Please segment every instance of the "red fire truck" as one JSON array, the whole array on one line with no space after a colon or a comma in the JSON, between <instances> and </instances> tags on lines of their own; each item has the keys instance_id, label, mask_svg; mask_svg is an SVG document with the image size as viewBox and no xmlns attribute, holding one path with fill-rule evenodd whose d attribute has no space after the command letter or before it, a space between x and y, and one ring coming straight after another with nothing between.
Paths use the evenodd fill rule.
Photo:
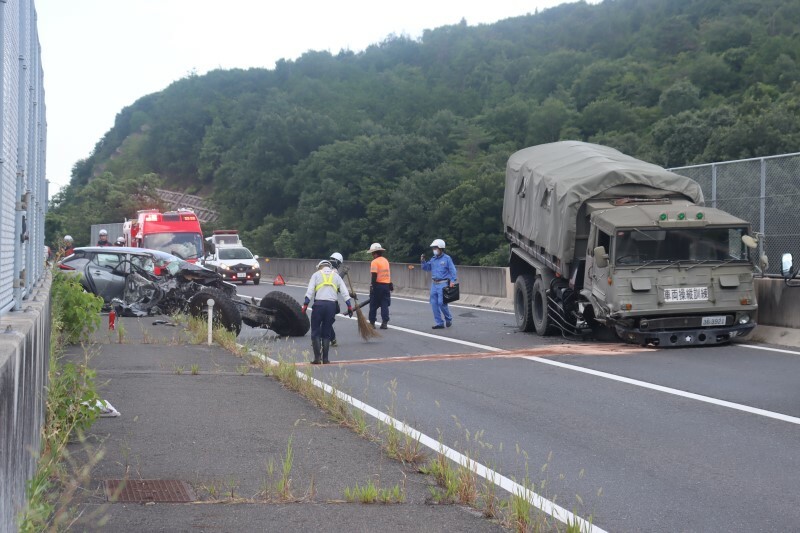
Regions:
<instances>
[{"instance_id":1,"label":"red fire truck","mask_svg":"<svg viewBox=\"0 0 800 533\"><path fill-rule=\"evenodd\" d=\"M189 209L180 209L162 213L157 210L139 210L137 219L125 221L123 228L123 233L127 246L139 247L164 251L193 263L204 256L204 241L199 221L195 213Z\"/></svg>"}]
</instances>

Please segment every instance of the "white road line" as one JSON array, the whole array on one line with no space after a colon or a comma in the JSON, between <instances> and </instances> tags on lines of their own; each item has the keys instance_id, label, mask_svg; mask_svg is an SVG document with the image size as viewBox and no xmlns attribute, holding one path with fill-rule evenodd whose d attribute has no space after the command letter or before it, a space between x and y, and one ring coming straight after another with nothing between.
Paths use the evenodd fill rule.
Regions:
<instances>
[{"instance_id":1,"label":"white road line","mask_svg":"<svg viewBox=\"0 0 800 533\"><path fill-rule=\"evenodd\" d=\"M748 344L735 344L734 346L745 348L750 348L758 350L770 351L774 352L790 354L795 355L800 355L800 352L796 351L768 347Z\"/></svg>"},{"instance_id":2,"label":"white road line","mask_svg":"<svg viewBox=\"0 0 800 533\"><path fill-rule=\"evenodd\" d=\"M523 356L522 358L535 362L542 363L628 384L669 394L741 411L795 424L800 426L800 418L732 402L671 388L617 375L534 356Z\"/></svg>"},{"instance_id":3,"label":"white road line","mask_svg":"<svg viewBox=\"0 0 800 533\"><path fill-rule=\"evenodd\" d=\"M578 524L581 532L594 533L606 533L604 530L523 486L460 453L383 412L305 373L298 370L296 374L299 378L310 382L315 386L373 417L383 423L392 427L437 453L441 453L446 457L512 494L524 497L530 504L565 524ZM273 366L278 366L278 362L252 349L249 353Z\"/></svg>"},{"instance_id":4,"label":"white road line","mask_svg":"<svg viewBox=\"0 0 800 533\"><path fill-rule=\"evenodd\" d=\"M454 304L450 304L449 307L472 310L491 313L511 315L515 314L512 312L491 309L473 306L469 306ZM392 296L392 299L400 300L418 303L429 304L429 302L424 300L411 298L403 297ZM307 288L306 286L294 285L287 284L287 286L298 288Z\"/></svg>"},{"instance_id":5,"label":"white road line","mask_svg":"<svg viewBox=\"0 0 800 533\"><path fill-rule=\"evenodd\" d=\"M732 402L727 401L634 379L612 374L535 356L521 356L525 359L600 377L682 397L737 410L782 421L800 425L800 418ZM389 325L390 328L417 335L494 352L506 351L499 348L442 336L429 334L415 330Z\"/></svg>"}]
</instances>

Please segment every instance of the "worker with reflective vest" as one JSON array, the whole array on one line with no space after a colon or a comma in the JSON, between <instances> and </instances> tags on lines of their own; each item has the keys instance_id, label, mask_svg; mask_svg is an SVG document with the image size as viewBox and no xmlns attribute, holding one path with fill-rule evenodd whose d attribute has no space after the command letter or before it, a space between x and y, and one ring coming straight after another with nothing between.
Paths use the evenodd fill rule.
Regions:
<instances>
[{"instance_id":1,"label":"worker with reflective vest","mask_svg":"<svg viewBox=\"0 0 800 533\"><path fill-rule=\"evenodd\" d=\"M336 311L336 303L340 292L343 297L348 309L348 315L352 317L353 309L347 288L339 275L332 268L331 262L327 260L319 261L317 266L318 270L311 276L301 311L305 314L311 301L313 298L311 321L311 338L314 357L312 364L329 364L329 350L332 333L332 326Z\"/></svg>"},{"instance_id":2,"label":"worker with reflective vest","mask_svg":"<svg viewBox=\"0 0 800 533\"><path fill-rule=\"evenodd\" d=\"M343 277L346 273L348 269L346 266L343 266L343 256L338 252L334 252L329 258L333 271ZM330 346L338 346L335 330L332 323L331 332L331 339ZM340 308L338 298L336 304L336 309L333 322L335 322L335 316L340 313ZM355 300L355 293L353 297Z\"/></svg>"},{"instance_id":3,"label":"worker with reflective vest","mask_svg":"<svg viewBox=\"0 0 800 533\"><path fill-rule=\"evenodd\" d=\"M423 271L431 272L432 278L430 293L430 301L435 323L432 329L441 329L445 327L451 327L453 318L448 306L443 299L443 289L448 286L453 287L457 281L457 272L451 257L445 253L445 242L441 239L435 239L430 245L434 257L426 261L425 255L421 255L421 264Z\"/></svg>"},{"instance_id":4,"label":"worker with reflective vest","mask_svg":"<svg viewBox=\"0 0 800 533\"><path fill-rule=\"evenodd\" d=\"M369 316L369 321L373 328L375 328L378 307L380 308L382 321L380 329L388 329L390 299L393 288L391 281L390 268L388 260L383 256L384 248L378 243L373 243L369 250L373 257L371 265L370 305Z\"/></svg>"}]
</instances>

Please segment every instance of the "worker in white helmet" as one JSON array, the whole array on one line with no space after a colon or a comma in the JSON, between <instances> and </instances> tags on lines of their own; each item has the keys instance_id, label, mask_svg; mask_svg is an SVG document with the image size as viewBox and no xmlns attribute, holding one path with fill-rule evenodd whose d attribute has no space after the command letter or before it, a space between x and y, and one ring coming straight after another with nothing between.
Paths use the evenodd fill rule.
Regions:
<instances>
[{"instance_id":1,"label":"worker in white helmet","mask_svg":"<svg viewBox=\"0 0 800 533\"><path fill-rule=\"evenodd\" d=\"M101 229L99 232L99 239L96 245L97 246L105 247L110 246L111 246L111 244L108 239L108 231L105 229Z\"/></svg>"},{"instance_id":2,"label":"worker in white helmet","mask_svg":"<svg viewBox=\"0 0 800 533\"><path fill-rule=\"evenodd\" d=\"M74 241L72 235L65 235L63 239L63 245L59 255L62 257L68 257L74 253Z\"/></svg>"},{"instance_id":3,"label":"worker in white helmet","mask_svg":"<svg viewBox=\"0 0 800 533\"><path fill-rule=\"evenodd\" d=\"M388 260L383 255L385 249L377 242L371 245L369 251L372 255L373 259L371 263L370 307L369 314L369 321L374 329L377 316L377 311L380 307L382 321L380 329L388 329L390 299L393 286L391 282L390 267Z\"/></svg>"},{"instance_id":4,"label":"worker in white helmet","mask_svg":"<svg viewBox=\"0 0 800 533\"><path fill-rule=\"evenodd\" d=\"M311 321L311 338L314 357L312 364L329 364L329 349L331 338L333 321L336 311L336 304L340 293L345 300L349 316L352 316L353 310L347 288L338 273L334 272L330 261L324 260L317 264L318 269L310 279L301 312L306 313L311 300L313 299Z\"/></svg>"},{"instance_id":5,"label":"worker in white helmet","mask_svg":"<svg viewBox=\"0 0 800 533\"><path fill-rule=\"evenodd\" d=\"M434 257L426 261L425 254L421 255L421 264L423 271L430 271L432 275L432 280L430 294L430 301L435 323L432 329L441 329L452 326L452 315L447 304L443 300L443 289L448 285L452 287L457 281L457 272L451 257L445 253L445 242L441 239L435 239L430 245Z\"/></svg>"},{"instance_id":6,"label":"worker in white helmet","mask_svg":"<svg viewBox=\"0 0 800 533\"><path fill-rule=\"evenodd\" d=\"M333 270L342 277L347 271L347 267L343 266L343 255L337 252L334 252L329 259ZM336 339L336 334L332 323L331 330L331 339L330 346L338 346L338 343ZM337 297L336 305L336 309L333 322L335 322L335 316L341 312L341 308L339 304L339 300Z\"/></svg>"}]
</instances>

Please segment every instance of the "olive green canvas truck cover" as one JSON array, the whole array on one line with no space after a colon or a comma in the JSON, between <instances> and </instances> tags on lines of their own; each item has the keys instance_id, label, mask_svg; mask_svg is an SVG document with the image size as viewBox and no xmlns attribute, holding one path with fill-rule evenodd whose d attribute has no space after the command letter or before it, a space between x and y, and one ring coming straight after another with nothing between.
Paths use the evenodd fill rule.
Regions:
<instances>
[{"instance_id":1,"label":"olive green canvas truck cover","mask_svg":"<svg viewBox=\"0 0 800 533\"><path fill-rule=\"evenodd\" d=\"M584 203L615 187L623 185L652 187L661 196L679 195L699 206L704 202L701 187L691 179L668 171L656 165L641 161L608 147L576 141L563 141L526 148L513 154L507 163L503 216L504 227L544 248L545 253L558 257L565 265L574 259L578 213Z\"/></svg>"}]
</instances>

